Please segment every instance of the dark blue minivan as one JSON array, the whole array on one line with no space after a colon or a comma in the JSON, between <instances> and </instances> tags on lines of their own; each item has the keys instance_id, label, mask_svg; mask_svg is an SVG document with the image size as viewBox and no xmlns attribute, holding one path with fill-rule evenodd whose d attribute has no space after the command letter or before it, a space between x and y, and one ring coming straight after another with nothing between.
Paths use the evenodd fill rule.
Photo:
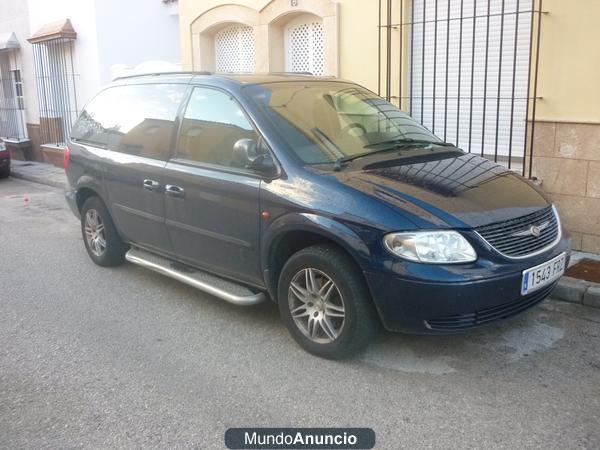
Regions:
<instances>
[{"instance_id":1,"label":"dark blue minivan","mask_svg":"<svg viewBox=\"0 0 600 450\"><path fill-rule=\"evenodd\" d=\"M570 240L553 205L538 188L510 170L440 140L411 117L363 87L340 79L293 75L214 75L206 73L175 73L129 77L116 80L90 101L74 126L64 161L71 189L66 198L80 220L85 246L93 262L106 267L129 261L181 281L236 305L252 305L269 298L278 304L283 320L296 341L309 352L328 358L348 357L366 346L382 324L388 330L415 333L444 333L464 330L518 314L546 298L569 262Z\"/></svg>"}]
</instances>

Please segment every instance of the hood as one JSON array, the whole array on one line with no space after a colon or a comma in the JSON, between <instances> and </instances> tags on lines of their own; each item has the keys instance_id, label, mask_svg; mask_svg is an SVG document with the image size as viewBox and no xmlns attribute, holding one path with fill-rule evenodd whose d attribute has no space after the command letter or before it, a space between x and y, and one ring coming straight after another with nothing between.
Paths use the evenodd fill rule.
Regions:
<instances>
[{"instance_id":1,"label":"hood","mask_svg":"<svg viewBox=\"0 0 600 450\"><path fill-rule=\"evenodd\" d=\"M344 184L387 203L405 213L420 227L447 227L470 228L515 218L531 213L549 205L543 194L516 173L481 157L456 151L429 155L418 155L414 157L379 161L364 166L357 171L350 167L335 174L338 180Z\"/></svg>"}]
</instances>

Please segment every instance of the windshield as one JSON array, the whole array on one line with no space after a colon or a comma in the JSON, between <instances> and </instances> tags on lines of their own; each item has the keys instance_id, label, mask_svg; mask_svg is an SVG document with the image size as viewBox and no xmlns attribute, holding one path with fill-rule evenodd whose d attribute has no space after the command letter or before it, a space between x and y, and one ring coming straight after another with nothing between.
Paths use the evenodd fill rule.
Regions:
<instances>
[{"instance_id":1,"label":"windshield","mask_svg":"<svg viewBox=\"0 0 600 450\"><path fill-rule=\"evenodd\" d=\"M313 81L293 82L280 82L251 85L245 88L253 100L271 120L291 149L307 164L319 164L336 162L342 158L351 158L381 151L381 145L403 140L426 142L443 142L405 113L373 93L355 84L339 82Z\"/></svg>"}]
</instances>

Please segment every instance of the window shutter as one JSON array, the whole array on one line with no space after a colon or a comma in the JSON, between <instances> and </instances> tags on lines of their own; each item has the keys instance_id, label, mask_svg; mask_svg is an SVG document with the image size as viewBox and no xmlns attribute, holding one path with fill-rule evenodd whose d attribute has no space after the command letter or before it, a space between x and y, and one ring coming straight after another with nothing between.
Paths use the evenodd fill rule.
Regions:
<instances>
[{"instance_id":1,"label":"window shutter","mask_svg":"<svg viewBox=\"0 0 600 450\"><path fill-rule=\"evenodd\" d=\"M255 40L253 27L241 25L234 25L217 32L215 36L215 51L216 71L221 72L248 73L255 71Z\"/></svg>"},{"instance_id":2,"label":"window shutter","mask_svg":"<svg viewBox=\"0 0 600 450\"><path fill-rule=\"evenodd\" d=\"M288 26L286 33L286 70L290 72L309 72L314 75L320 76L324 74L324 33L323 24L318 21L306 21L300 23L294 22Z\"/></svg>"},{"instance_id":3,"label":"window shutter","mask_svg":"<svg viewBox=\"0 0 600 450\"><path fill-rule=\"evenodd\" d=\"M411 83L411 114L437 135L471 152L494 155L497 138L498 156L507 156L512 146L512 157L523 157L525 135L531 20L531 2L512 0L492 0L490 4L488 29L488 1L462 0L462 39L461 34L461 1L438 2L431 0L413 0L414 25L411 34L412 38L410 75ZM486 41L487 45L487 70L486 65ZM503 61L500 68L500 53ZM460 100L458 97L460 82Z\"/></svg>"}]
</instances>

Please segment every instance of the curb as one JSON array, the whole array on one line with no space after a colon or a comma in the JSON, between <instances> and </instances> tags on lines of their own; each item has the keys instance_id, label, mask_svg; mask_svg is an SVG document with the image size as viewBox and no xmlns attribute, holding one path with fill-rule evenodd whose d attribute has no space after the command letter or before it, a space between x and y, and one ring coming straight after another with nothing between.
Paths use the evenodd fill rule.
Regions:
<instances>
[{"instance_id":1,"label":"curb","mask_svg":"<svg viewBox=\"0 0 600 450\"><path fill-rule=\"evenodd\" d=\"M563 276L558 282L556 286L549 296L551 299L580 304L591 307L600 309L600 284L566 276Z\"/></svg>"},{"instance_id":2,"label":"curb","mask_svg":"<svg viewBox=\"0 0 600 450\"><path fill-rule=\"evenodd\" d=\"M28 181L46 185L64 190L68 190L66 182L60 182L48 179L44 177L40 177L20 172L13 167L11 169L10 176L14 178L22 179Z\"/></svg>"}]
</instances>

